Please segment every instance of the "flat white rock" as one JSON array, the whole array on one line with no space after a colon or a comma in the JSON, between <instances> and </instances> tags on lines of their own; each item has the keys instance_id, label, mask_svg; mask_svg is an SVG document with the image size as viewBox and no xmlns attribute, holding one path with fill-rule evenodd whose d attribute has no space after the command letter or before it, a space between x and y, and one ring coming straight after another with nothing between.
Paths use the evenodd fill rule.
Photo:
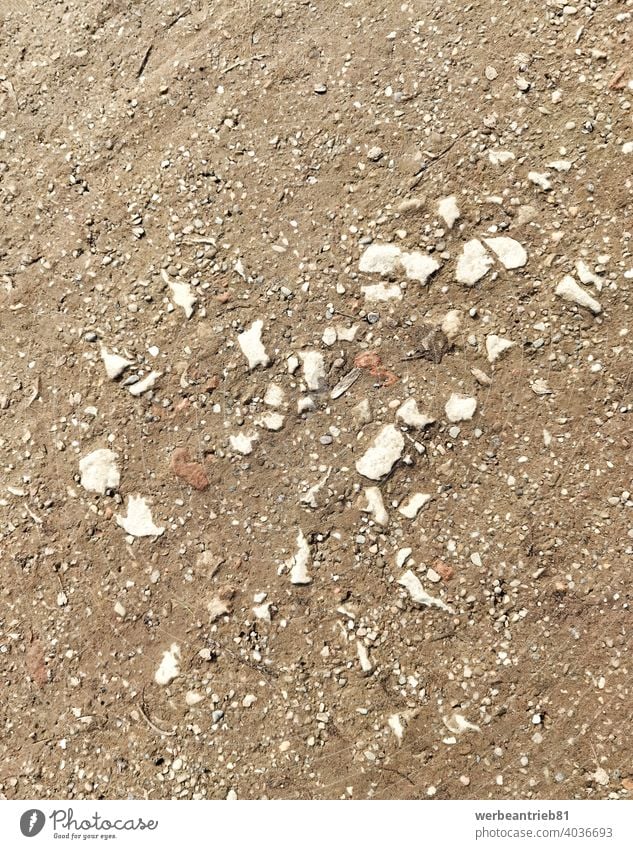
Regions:
<instances>
[{"instance_id":1,"label":"flat white rock","mask_svg":"<svg viewBox=\"0 0 633 849\"><path fill-rule=\"evenodd\" d=\"M117 455L109 449L97 449L79 460L79 469L81 476L80 483L82 487L88 491L104 494L107 489L117 489L120 481L120 473L116 463Z\"/></svg>"},{"instance_id":2,"label":"flat white rock","mask_svg":"<svg viewBox=\"0 0 633 849\"><path fill-rule=\"evenodd\" d=\"M317 391L323 388L325 381L325 367L323 354L317 351L304 351L299 354L302 362L304 379L309 390Z\"/></svg>"},{"instance_id":3,"label":"flat white rock","mask_svg":"<svg viewBox=\"0 0 633 849\"><path fill-rule=\"evenodd\" d=\"M486 349L489 362L493 363L507 350L516 344L510 340L500 337L495 334L489 334L486 338Z\"/></svg>"},{"instance_id":4,"label":"flat white rock","mask_svg":"<svg viewBox=\"0 0 633 849\"><path fill-rule=\"evenodd\" d=\"M389 274L394 272L399 264L401 256L401 251L399 247L391 244L382 244L376 243L368 246L360 258L359 263L359 271L367 273L372 273Z\"/></svg>"},{"instance_id":5,"label":"flat white rock","mask_svg":"<svg viewBox=\"0 0 633 849\"><path fill-rule=\"evenodd\" d=\"M127 516L116 515L116 523L121 527L129 534L136 537L157 536L164 534L165 527L157 527L153 521L151 511L144 498L136 495L129 495L127 505Z\"/></svg>"},{"instance_id":6,"label":"flat white rock","mask_svg":"<svg viewBox=\"0 0 633 849\"><path fill-rule=\"evenodd\" d=\"M590 296L570 275L566 275L563 279L557 286L555 290L555 294L564 299L573 302L582 307L589 309L592 313L597 314L602 313L602 308L599 302Z\"/></svg>"},{"instance_id":7,"label":"flat white rock","mask_svg":"<svg viewBox=\"0 0 633 849\"><path fill-rule=\"evenodd\" d=\"M395 425L391 424L383 427L379 432L372 443L363 456L356 462L356 468L359 473L372 480L378 480L390 472L393 466L402 455L405 443L403 435Z\"/></svg>"},{"instance_id":8,"label":"flat white rock","mask_svg":"<svg viewBox=\"0 0 633 849\"><path fill-rule=\"evenodd\" d=\"M166 686L180 674L180 666L181 652L178 644L172 643L169 649L163 653L163 657L159 666L155 673L154 679L157 684L162 686Z\"/></svg>"},{"instance_id":9,"label":"flat white rock","mask_svg":"<svg viewBox=\"0 0 633 849\"><path fill-rule=\"evenodd\" d=\"M117 354L109 353L106 348L102 346L100 350L101 357L105 367L107 377L112 380L114 380L118 377L128 368L133 364L133 362Z\"/></svg>"},{"instance_id":10,"label":"flat white rock","mask_svg":"<svg viewBox=\"0 0 633 849\"><path fill-rule=\"evenodd\" d=\"M472 239L466 243L463 247L462 253L458 261L456 269L456 281L470 287L478 281L487 273L492 265L492 260L482 244L478 239Z\"/></svg>"},{"instance_id":11,"label":"flat white rock","mask_svg":"<svg viewBox=\"0 0 633 849\"><path fill-rule=\"evenodd\" d=\"M279 407L283 405L285 400L285 392L278 384L271 383L268 387L264 396L263 400L268 406Z\"/></svg>"},{"instance_id":12,"label":"flat white rock","mask_svg":"<svg viewBox=\"0 0 633 849\"><path fill-rule=\"evenodd\" d=\"M297 547L296 553L284 564L290 572L291 583L297 585L307 585L313 581L309 574L309 568L312 562L310 548L307 540L302 530L299 530L296 541Z\"/></svg>"},{"instance_id":13,"label":"flat white rock","mask_svg":"<svg viewBox=\"0 0 633 849\"><path fill-rule=\"evenodd\" d=\"M252 323L249 329L237 335L238 343L242 352L247 359L250 371L260 365L264 367L269 366L270 360L261 341L261 336L263 325L263 321L259 319Z\"/></svg>"},{"instance_id":14,"label":"flat white rock","mask_svg":"<svg viewBox=\"0 0 633 849\"><path fill-rule=\"evenodd\" d=\"M625 154L629 154L633 153L633 141L625 142L622 146L622 152Z\"/></svg>"},{"instance_id":15,"label":"flat white rock","mask_svg":"<svg viewBox=\"0 0 633 849\"><path fill-rule=\"evenodd\" d=\"M458 207L455 195L442 198L438 203L438 213L444 220L448 228L451 229L460 217L460 211Z\"/></svg>"},{"instance_id":16,"label":"flat white rock","mask_svg":"<svg viewBox=\"0 0 633 849\"><path fill-rule=\"evenodd\" d=\"M419 579L411 570L407 570L398 581L398 584L404 587L408 592L412 600L416 603L428 606L433 606L450 613L454 612L449 606L441 600L431 596L425 592Z\"/></svg>"},{"instance_id":17,"label":"flat white rock","mask_svg":"<svg viewBox=\"0 0 633 849\"><path fill-rule=\"evenodd\" d=\"M363 294L367 301L374 302L383 302L391 300L401 300L403 296L403 292L398 284L389 284L381 282L374 284L367 285L360 287Z\"/></svg>"},{"instance_id":18,"label":"flat white rock","mask_svg":"<svg viewBox=\"0 0 633 849\"><path fill-rule=\"evenodd\" d=\"M464 396L454 393L450 397L445 406L446 415L449 421L453 423L472 419L477 407L477 398Z\"/></svg>"},{"instance_id":19,"label":"flat white rock","mask_svg":"<svg viewBox=\"0 0 633 849\"><path fill-rule=\"evenodd\" d=\"M403 421L407 425L422 430L436 420L419 412L417 402L414 398L408 398L398 409L396 413L396 417Z\"/></svg>"},{"instance_id":20,"label":"flat white rock","mask_svg":"<svg viewBox=\"0 0 633 849\"><path fill-rule=\"evenodd\" d=\"M266 412L259 417L256 421L256 424L271 431L278 431L282 429L284 422L284 417L282 414L275 412Z\"/></svg>"},{"instance_id":21,"label":"flat white rock","mask_svg":"<svg viewBox=\"0 0 633 849\"><path fill-rule=\"evenodd\" d=\"M441 326L442 331L450 342L453 343L460 334L462 326L460 310L452 309L447 312L442 321Z\"/></svg>"},{"instance_id":22,"label":"flat white rock","mask_svg":"<svg viewBox=\"0 0 633 849\"><path fill-rule=\"evenodd\" d=\"M582 260L578 260L576 264L576 269L579 277L582 283L595 285L599 292L601 291L604 283L603 279L599 276L592 272L588 265Z\"/></svg>"},{"instance_id":23,"label":"flat white rock","mask_svg":"<svg viewBox=\"0 0 633 849\"><path fill-rule=\"evenodd\" d=\"M197 299L193 293L190 284L183 282L167 280L173 302L184 310L187 320L193 315L193 309Z\"/></svg>"},{"instance_id":24,"label":"flat white rock","mask_svg":"<svg viewBox=\"0 0 633 849\"><path fill-rule=\"evenodd\" d=\"M440 268L440 263L430 256L417 251L412 252L403 252L401 256L401 263L408 278L415 280L423 284L427 283L428 278Z\"/></svg>"},{"instance_id":25,"label":"flat white rock","mask_svg":"<svg viewBox=\"0 0 633 849\"><path fill-rule=\"evenodd\" d=\"M415 518L422 508L426 506L431 500L431 495L429 494L417 492L413 494L404 502L398 508L400 513L407 518L411 519Z\"/></svg>"},{"instance_id":26,"label":"flat white rock","mask_svg":"<svg viewBox=\"0 0 633 849\"><path fill-rule=\"evenodd\" d=\"M525 266L528 258L526 250L519 242L512 238L504 236L499 237L485 238L484 241L489 248L494 252L506 269L514 269Z\"/></svg>"},{"instance_id":27,"label":"flat white rock","mask_svg":"<svg viewBox=\"0 0 633 849\"><path fill-rule=\"evenodd\" d=\"M470 730L476 731L480 731L480 727L468 721L462 714L455 713L450 716L443 718L443 724L454 734L460 734Z\"/></svg>"},{"instance_id":28,"label":"flat white rock","mask_svg":"<svg viewBox=\"0 0 633 849\"><path fill-rule=\"evenodd\" d=\"M377 487L367 487L364 491L367 506L363 508L363 512L370 513L373 520L378 524L385 526L388 524L389 518L388 513L384 505L381 490Z\"/></svg>"},{"instance_id":29,"label":"flat white rock","mask_svg":"<svg viewBox=\"0 0 633 849\"><path fill-rule=\"evenodd\" d=\"M139 396L145 392L153 388L159 377L161 377L162 373L158 371L151 371L146 377L129 386L130 393L135 396Z\"/></svg>"}]
</instances>

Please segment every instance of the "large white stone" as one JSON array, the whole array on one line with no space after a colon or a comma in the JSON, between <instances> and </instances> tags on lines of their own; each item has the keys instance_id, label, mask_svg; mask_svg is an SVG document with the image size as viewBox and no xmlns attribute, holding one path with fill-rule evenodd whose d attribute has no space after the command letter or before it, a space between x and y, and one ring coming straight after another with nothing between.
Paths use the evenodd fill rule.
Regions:
<instances>
[{"instance_id":1,"label":"large white stone","mask_svg":"<svg viewBox=\"0 0 633 849\"><path fill-rule=\"evenodd\" d=\"M379 432L372 443L363 456L356 462L356 468L359 473L372 480L378 480L390 472L393 466L400 458L404 450L404 436L395 425L391 424L383 427Z\"/></svg>"},{"instance_id":2,"label":"large white stone","mask_svg":"<svg viewBox=\"0 0 633 849\"><path fill-rule=\"evenodd\" d=\"M430 276L440 268L440 263L430 256L417 251L402 253L401 260L402 265L408 278L416 280L424 285Z\"/></svg>"},{"instance_id":3,"label":"large white stone","mask_svg":"<svg viewBox=\"0 0 633 849\"><path fill-rule=\"evenodd\" d=\"M80 482L82 487L88 491L104 494L107 489L117 489L120 481L120 473L116 465L117 455L109 449L98 449L80 459L79 468L81 476Z\"/></svg>"},{"instance_id":4,"label":"large white stone","mask_svg":"<svg viewBox=\"0 0 633 849\"><path fill-rule=\"evenodd\" d=\"M359 263L359 271L367 273L372 273L389 274L394 272L399 264L401 256L401 249L396 245L375 243L368 246L360 258Z\"/></svg>"},{"instance_id":5,"label":"large white stone","mask_svg":"<svg viewBox=\"0 0 633 849\"><path fill-rule=\"evenodd\" d=\"M506 269L514 269L525 266L527 262L527 253L523 246L516 240L505 236L498 237L486 238L483 240L489 248L494 252Z\"/></svg>"},{"instance_id":6,"label":"large white stone","mask_svg":"<svg viewBox=\"0 0 633 849\"><path fill-rule=\"evenodd\" d=\"M419 412L416 399L410 397L399 407L396 413L396 417L402 420L406 425L417 428L422 430L435 421L434 419L424 414Z\"/></svg>"},{"instance_id":7,"label":"large white stone","mask_svg":"<svg viewBox=\"0 0 633 849\"><path fill-rule=\"evenodd\" d=\"M176 643L172 643L169 649L163 653L163 657L159 666L155 673L154 679L157 684L161 686L166 686L180 674L180 666L181 652L179 647Z\"/></svg>"},{"instance_id":8,"label":"large white stone","mask_svg":"<svg viewBox=\"0 0 633 849\"><path fill-rule=\"evenodd\" d=\"M462 253L458 261L456 269L456 281L468 286L472 286L482 278L489 270L492 265L492 260L482 244L478 239L472 239L466 243L463 247Z\"/></svg>"}]
</instances>

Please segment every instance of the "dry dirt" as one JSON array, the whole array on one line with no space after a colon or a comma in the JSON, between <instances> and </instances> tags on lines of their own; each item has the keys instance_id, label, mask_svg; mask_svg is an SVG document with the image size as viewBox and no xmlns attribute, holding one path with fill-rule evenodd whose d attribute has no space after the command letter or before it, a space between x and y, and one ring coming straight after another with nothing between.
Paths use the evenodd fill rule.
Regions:
<instances>
[{"instance_id":1,"label":"dry dirt","mask_svg":"<svg viewBox=\"0 0 633 849\"><path fill-rule=\"evenodd\" d=\"M0 7L0 196L4 213L0 251L0 476L2 757L0 792L7 798L630 798L633 786L630 571L633 548L631 465L632 109L632 0L417 2L102 0L4 0ZM473 287L455 280L464 242L497 234L512 237L528 251L527 264L511 270L496 262ZM368 244L389 243L436 258L441 267L423 285L398 267L383 276L358 269ZM355 466L384 425L395 425L405 444L392 469L373 482ZM114 451L121 482L97 494L80 485L79 460L103 447ZM144 498L161 533L136 539L119 524L131 495ZM261 319L264 363L250 368L237 336ZM600 314L554 294L566 274L602 305ZM453 392L478 399L472 420L449 423L444 406ZM408 397L434 422L420 430L395 416ZM440 606L414 601L399 581L408 569ZM132 362L117 381L106 377L101 346ZM366 511L365 488L379 486L389 523ZM439 199L454 195L460 216L451 229L438 213ZM415 491L432 497L414 519L398 510ZM292 583L293 555L303 547L310 583ZM324 373L310 389L306 350L322 354ZM125 381L159 371L154 387L134 397ZM493 334L515 343L491 364L485 342ZM337 399L330 392L357 361L357 380ZM375 285L399 297L372 303L361 288ZM190 318L173 297L196 296Z\"/></svg>"}]
</instances>

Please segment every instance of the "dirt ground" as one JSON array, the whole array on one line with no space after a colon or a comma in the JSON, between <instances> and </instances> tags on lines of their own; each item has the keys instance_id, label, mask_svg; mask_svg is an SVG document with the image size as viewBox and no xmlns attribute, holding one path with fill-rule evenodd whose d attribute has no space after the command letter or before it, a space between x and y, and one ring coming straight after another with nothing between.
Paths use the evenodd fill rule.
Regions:
<instances>
[{"instance_id":1,"label":"dirt ground","mask_svg":"<svg viewBox=\"0 0 633 849\"><path fill-rule=\"evenodd\" d=\"M5 0L0 6L0 197L4 213L0 245L0 582L1 793L6 799L245 798L594 799L633 796L631 625L633 530L631 484L633 209L633 4L632 0L418 2L375 0L190 0ZM107 481L92 488L79 463L97 449L108 462ZM508 236L526 261L504 263L478 240ZM461 271L466 243L480 247L485 274L469 285ZM372 478L361 472L374 457L386 432L398 450ZM371 252L395 245L381 269L367 270ZM425 282L406 263L437 261ZM413 416L400 410L409 398L418 404Z\"/></svg>"}]
</instances>

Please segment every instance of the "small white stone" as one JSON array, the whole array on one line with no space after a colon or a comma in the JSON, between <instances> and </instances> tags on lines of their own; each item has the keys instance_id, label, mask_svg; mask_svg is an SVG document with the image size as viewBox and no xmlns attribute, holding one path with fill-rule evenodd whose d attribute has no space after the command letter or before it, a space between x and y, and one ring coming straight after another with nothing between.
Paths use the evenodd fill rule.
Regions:
<instances>
[{"instance_id":1,"label":"small white stone","mask_svg":"<svg viewBox=\"0 0 633 849\"><path fill-rule=\"evenodd\" d=\"M287 360L288 374L294 374L299 367L300 363L298 357L291 355Z\"/></svg>"},{"instance_id":2,"label":"small white stone","mask_svg":"<svg viewBox=\"0 0 633 849\"><path fill-rule=\"evenodd\" d=\"M128 368L133 364L133 362L117 354L110 354L105 347L101 347L100 351L102 360L104 364L107 375L109 379L114 380L118 377Z\"/></svg>"},{"instance_id":3,"label":"small white stone","mask_svg":"<svg viewBox=\"0 0 633 849\"><path fill-rule=\"evenodd\" d=\"M602 308L599 302L591 297L584 289L582 289L570 275L566 275L563 279L557 286L555 290L555 294L568 301L574 302L578 305L589 309L592 313L597 314L602 313Z\"/></svg>"},{"instance_id":4,"label":"small white stone","mask_svg":"<svg viewBox=\"0 0 633 849\"><path fill-rule=\"evenodd\" d=\"M444 220L448 228L451 229L460 217L460 211L458 207L455 195L442 198L438 203L438 213Z\"/></svg>"},{"instance_id":5,"label":"small white stone","mask_svg":"<svg viewBox=\"0 0 633 849\"><path fill-rule=\"evenodd\" d=\"M608 786L610 779L609 774L603 767L598 767L595 772L591 774L591 778L600 786Z\"/></svg>"},{"instance_id":6,"label":"small white stone","mask_svg":"<svg viewBox=\"0 0 633 849\"><path fill-rule=\"evenodd\" d=\"M358 330L358 325L354 325L349 328L339 325L337 325L336 328L337 337L339 341L352 342L355 340L355 337Z\"/></svg>"},{"instance_id":7,"label":"small white stone","mask_svg":"<svg viewBox=\"0 0 633 849\"><path fill-rule=\"evenodd\" d=\"M370 273L391 274L395 271L400 261L401 255L401 249L395 245L374 243L368 246L360 258L359 263L359 269L361 272Z\"/></svg>"},{"instance_id":8,"label":"small white stone","mask_svg":"<svg viewBox=\"0 0 633 849\"><path fill-rule=\"evenodd\" d=\"M395 558L396 565L398 568L402 568L412 553L412 548L408 547L397 550Z\"/></svg>"},{"instance_id":9,"label":"small white stone","mask_svg":"<svg viewBox=\"0 0 633 849\"><path fill-rule=\"evenodd\" d=\"M506 269L515 269L524 266L527 262L527 253L522 245L517 241L509 237L494 237L483 239L486 244L497 256Z\"/></svg>"},{"instance_id":10,"label":"small white stone","mask_svg":"<svg viewBox=\"0 0 633 849\"><path fill-rule=\"evenodd\" d=\"M279 386L277 384L271 383L268 387L264 396L264 403L273 407L279 407L283 405L285 400L285 394L283 389Z\"/></svg>"},{"instance_id":11,"label":"small white stone","mask_svg":"<svg viewBox=\"0 0 633 849\"><path fill-rule=\"evenodd\" d=\"M239 334L237 338L240 348L247 359L250 371L260 365L264 367L269 366L270 360L261 341L261 336L263 325L263 321L259 319L252 323L249 329Z\"/></svg>"},{"instance_id":12,"label":"small white stone","mask_svg":"<svg viewBox=\"0 0 633 849\"><path fill-rule=\"evenodd\" d=\"M145 392L153 388L158 378L162 376L162 373L157 371L151 371L146 377L135 383L129 386L130 393L135 396L139 396Z\"/></svg>"},{"instance_id":13,"label":"small white stone","mask_svg":"<svg viewBox=\"0 0 633 849\"><path fill-rule=\"evenodd\" d=\"M629 154L633 153L633 141L629 141L629 142L624 143L622 147L622 152L625 154Z\"/></svg>"},{"instance_id":14,"label":"small white stone","mask_svg":"<svg viewBox=\"0 0 633 849\"><path fill-rule=\"evenodd\" d=\"M366 300L370 302L383 302L391 300L401 300L403 296L403 292L398 284L388 284L380 281L380 283L362 286L361 290Z\"/></svg>"},{"instance_id":15,"label":"small white stone","mask_svg":"<svg viewBox=\"0 0 633 849\"><path fill-rule=\"evenodd\" d=\"M509 151L497 150L489 151L489 161L494 165L502 165L510 161L515 159L515 154Z\"/></svg>"},{"instance_id":16,"label":"small white stone","mask_svg":"<svg viewBox=\"0 0 633 849\"><path fill-rule=\"evenodd\" d=\"M300 528L296 539L297 551L290 559L286 561L285 566L290 572L291 583L297 585L307 585L313 581L309 574L309 568L312 562L310 548L308 542Z\"/></svg>"},{"instance_id":17,"label":"small white stone","mask_svg":"<svg viewBox=\"0 0 633 849\"><path fill-rule=\"evenodd\" d=\"M425 577L430 581L434 583L438 583L441 581L441 577L433 568L428 568Z\"/></svg>"},{"instance_id":18,"label":"small white stone","mask_svg":"<svg viewBox=\"0 0 633 849\"><path fill-rule=\"evenodd\" d=\"M108 449L97 449L79 460L79 469L81 476L80 483L82 487L88 491L104 494L107 489L117 490L120 480L120 473L116 464L117 454Z\"/></svg>"},{"instance_id":19,"label":"small white stone","mask_svg":"<svg viewBox=\"0 0 633 849\"><path fill-rule=\"evenodd\" d=\"M126 614L126 609L123 604L119 601L117 601L114 606L114 610L117 615L123 618Z\"/></svg>"},{"instance_id":20,"label":"small white stone","mask_svg":"<svg viewBox=\"0 0 633 849\"><path fill-rule=\"evenodd\" d=\"M335 327L327 327L324 331L322 336L322 340L325 345L330 346L334 345L337 340L337 333Z\"/></svg>"},{"instance_id":21,"label":"small white stone","mask_svg":"<svg viewBox=\"0 0 633 849\"><path fill-rule=\"evenodd\" d=\"M447 312L442 321L441 326L441 330L452 344L459 335L462 327L460 310L452 309Z\"/></svg>"},{"instance_id":22,"label":"small white stone","mask_svg":"<svg viewBox=\"0 0 633 849\"><path fill-rule=\"evenodd\" d=\"M549 191L552 187L551 181L548 179L550 174L546 173L541 173L534 171L530 171L527 176L529 181L540 188L544 191Z\"/></svg>"},{"instance_id":23,"label":"small white stone","mask_svg":"<svg viewBox=\"0 0 633 849\"><path fill-rule=\"evenodd\" d=\"M323 389L325 381L325 367L323 354L317 351L305 351L300 353L300 357L303 365L303 373L305 382L308 388L313 391L317 391Z\"/></svg>"},{"instance_id":24,"label":"small white stone","mask_svg":"<svg viewBox=\"0 0 633 849\"><path fill-rule=\"evenodd\" d=\"M489 362L493 363L506 351L516 344L510 340L500 337L495 334L489 334L486 338L486 349Z\"/></svg>"},{"instance_id":25,"label":"small white stone","mask_svg":"<svg viewBox=\"0 0 633 849\"><path fill-rule=\"evenodd\" d=\"M583 284L594 284L599 291L601 291L603 286L603 279L599 276L593 273L585 262L579 259L576 264L576 269L580 279Z\"/></svg>"},{"instance_id":26,"label":"small white stone","mask_svg":"<svg viewBox=\"0 0 633 849\"><path fill-rule=\"evenodd\" d=\"M116 515L116 523L126 531L129 535L137 537L154 536L161 536L164 532L165 528L156 526L152 518L151 510L143 497L136 495L129 495L127 505L127 516Z\"/></svg>"},{"instance_id":27,"label":"small white stone","mask_svg":"<svg viewBox=\"0 0 633 849\"><path fill-rule=\"evenodd\" d=\"M388 717L388 725L391 729L399 742L401 742L404 734L404 728L401 721L399 714L393 714Z\"/></svg>"},{"instance_id":28,"label":"small white stone","mask_svg":"<svg viewBox=\"0 0 633 849\"><path fill-rule=\"evenodd\" d=\"M174 281L168 280L168 284L173 302L184 310L187 320L193 315L193 308L196 303L196 298L189 284L184 282Z\"/></svg>"},{"instance_id":29,"label":"small white stone","mask_svg":"<svg viewBox=\"0 0 633 849\"><path fill-rule=\"evenodd\" d=\"M244 455L248 455L252 452L254 443L258 438L256 434L246 434L240 433L236 435L230 435L229 438L230 447L237 453Z\"/></svg>"},{"instance_id":30,"label":"small white stone","mask_svg":"<svg viewBox=\"0 0 633 849\"><path fill-rule=\"evenodd\" d=\"M284 416L279 413L273 412L266 412L256 420L256 424L271 431L277 431L281 430L284 424Z\"/></svg>"},{"instance_id":31,"label":"small white stone","mask_svg":"<svg viewBox=\"0 0 633 849\"><path fill-rule=\"evenodd\" d=\"M396 413L396 417L402 420L407 425L422 430L431 424L436 420L418 411L417 401L413 398L408 398L398 409Z\"/></svg>"},{"instance_id":32,"label":"small white stone","mask_svg":"<svg viewBox=\"0 0 633 849\"><path fill-rule=\"evenodd\" d=\"M411 495L406 502L403 502L399 508L399 513L400 513L407 518L414 519L422 508L428 504L431 500L431 495L419 492Z\"/></svg>"},{"instance_id":33,"label":"small white stone","mask_svg":"<svg viewBox=\"0 0 633 849\"><path fill-rule=\"evenodd\" d=\"M571 161L567 160L555 160L548 163L548 167L550 167L559 172L566 172L570 170L572 166Z\"/></svg>"},{"instance_id":34,"label":"small white stone","mask_svg":"<svg viewBox=\"0 0 633 849\"><path fill-rule=\"evenodd\" d=\"M180 666L181 652L179 647L176 643L172 643L169 650L165 651L160 664L155 673L154 679L157 684L162 686L166 686L180 674Z\"/></svg>"},{"instance_id":35,"label":"small white stone","mask_svg":"<svg viewBox=\"0 0 633 849\"><path fill-rule=\"evenodd\" d=\"M425 592L419 579L411 570L407 570L397 582L407 590L412 600L416 603L428 606L433 606L450 613L453 613L452 609L440 599L434 598Z\"/></svg>"},{"instance_id":36,"label":"small white stone","mask_svg":"<svg viewBox=\"0 0 633 849\"><path fill-rule=\"evenodd\" d=\"M493 66L487 65L484 72L487 80L492 81L496 79L498 75L497 71Z\"/></svg>"},{"instance_id":37,"label":"small white stone","mask_svg":"<svg viewBox=\"0 0 633 849\"><path fill-rule=\"evenodd\" d=\"M244 708L250 708L257 701L257 697L253 694L249 694L244 697L242 704Z\"/></svg>"},{"instance_id":38,"label":"small white stone","mask_svg":"<svg viewBox=\"0 0 633 849\"><path fill-rule=\"evenodd\" d=\"M404 437L395 425L386 425L379 432L372 443L363 456L356 462L356 468L359 473L372 480L378 480L390 472L393 466L401 457L404 450Z\"/></svg>"},{"instance_id":39,"label":"small white stone","mask_svg":"<svg viewBox=\"0 0 633 849\"><path fill-rule=\"evenodd\" d=\"M416 280L424 285L430 276L436 272L440 267L440 263L427 254L416 251L412 252L404 252L401 256L401 263L408 278Z\"/></svg>"},{"instance_id":40,"label":"small white stone","mask_svg":"<svg viewBox=\"0 0 633 849\"><path fill-rule=\"evenodd\" d=\"M271 622L272 617L270 608L272 603L270 602L264 602L263 604L257 605L252 608L254 614L256 618L264 621Z\"/></svg>"},{"instance_id":41,"label":"small white stone","mask_svg":"<svg viewBox=\"0 0 633 849\"><path fill-rule=\"evenodd\" d=\"M205 699L203 695L195 691L189 690L185 695L185 702L188 707L192 707L198 704Z\"/></svg>"},{"instance_id":42,"label":"small white stone","mask_svg":"<svg viewBox=\"0 0 633 849\"><path fill-rule=\"evenodd\" d=\"M309 396L302 396L297 401L297 410L299 414L312 411L317 408L316 407L314 400Z\"/></svg>"},{"instance_id":43,"label":"small white stone","mask_svg":"<svg viewBox=\"0 0 633 849\"><path fill-rule=\"evenodd\" d=\"M373 671L374 667L369 658L368 651L365 645L358 639L356 642L357 649L357 653L362 672L367 675Z\"/></svg>"},{"instance_id":44,"label":"small white stone","mask_svg":"<svg viewBox=\"0 0 633 849\"><path fill-rule=\"evenodd\" d=\"M367 503L362 512L367 512L371 514L373 520L379 525L386 526L389 520L388 513L385 507L381 492L378 487L366 487L364 492Z\"/></svg>"},{"instance_id":45,"label":"small white stone","mask_svg":"<svg viewBox=\"0 0 633 849\"><path fill-rule=\"evenodd\" d=\"M468 721L462 714L455 713L450 716L441 718L444 724L452 734L460 734L470 730L480 732L480 727Z\"/></svg>"},{"instance_id":46,"label":"small white stone","mask_svg":"<svg viewBox=\"0 0 633 849\"><path fill-rule=\"evenodd\" d=\"M492 260L482 244L478 239L472 239L465 244L457 264L455 277L458 282L468 286L472 286L484 276L486 275L492 265Z\"/></svg>"},{"instance_id":47,"label":"small white stone","mask_svg":"<svg viewBox=\"0 0 633 849\"><path fill-rule=\"evenodd\" d=\"M454 393L450 397L445 406L445 410L448 420L453 423L472 419L477 407L477 398L464 396Z\"/></svg>"}]
</instances>

